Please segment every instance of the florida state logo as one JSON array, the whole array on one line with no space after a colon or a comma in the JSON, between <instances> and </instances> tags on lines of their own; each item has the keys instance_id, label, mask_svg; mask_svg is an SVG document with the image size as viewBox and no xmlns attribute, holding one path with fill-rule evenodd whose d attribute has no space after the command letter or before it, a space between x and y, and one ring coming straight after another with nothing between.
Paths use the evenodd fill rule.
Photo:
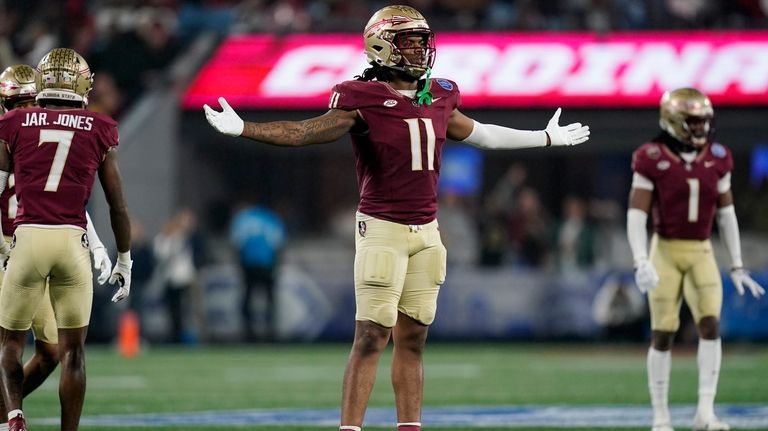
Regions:
<instances>
[{"instance_id":1,"label":"florida state logo","mask_svg":"<svg viewBox=\"0 0 768 431\"><path fill-rule=\"evenodd\" d=\"M361 237L365 237L366 232L367 230L367 226L365 221L359 221L358 224L358 232Z\"/></svg>"}]
</instances>

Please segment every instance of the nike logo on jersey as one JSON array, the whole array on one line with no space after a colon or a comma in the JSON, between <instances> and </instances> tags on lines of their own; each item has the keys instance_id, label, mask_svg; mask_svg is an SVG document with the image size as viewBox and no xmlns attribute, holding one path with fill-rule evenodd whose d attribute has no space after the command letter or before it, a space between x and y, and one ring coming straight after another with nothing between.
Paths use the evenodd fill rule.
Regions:
<instances>
[{"instance_id":1,"label":"nike logo on jersey","mask_svg":"<svg viewBox=\"0 0 768 431\"><path fill-rule=\"evenodd\" d=\"M433 103L443 98L441 97L436 97L432 99L432 101Z\"/></svg>"},{"instance_id":2,"label":"nike logo on jersey","mask_svg":"<svg viewBox=\"0 0 768 431\"><path fill-rule=\"evenodd\" d=\"M706 161L705 160L704 165L705 168L709 168L715 165L715 162L713 161Z\"/></svg>"}]
</instances>

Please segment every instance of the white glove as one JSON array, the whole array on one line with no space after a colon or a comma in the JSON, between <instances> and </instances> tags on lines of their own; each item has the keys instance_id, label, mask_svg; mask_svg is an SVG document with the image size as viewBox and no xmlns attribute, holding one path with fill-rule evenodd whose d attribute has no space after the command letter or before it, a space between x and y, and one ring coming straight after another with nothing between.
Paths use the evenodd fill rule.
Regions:
<instances>
[{"instance_id":1,"label":"white glove","mask_svg":"<svg viewBox=\"0 0 768 431\"><path fill-rule=\"evenodd\" d=\"M733 268L730 273L731 279L739 295L744 295L745 287L745 284L755 298L759 298L765 294L765 289L762 287L752 278L747 270L743 268Z\"/></svg>"},{"instance_id":2,"label":"white glove","mask_svg":"<svg viewBox=\"0 0 768 431\"><path fill-rule=\"evenodd\" d=\"M559 119L561 112L561 108L558 108L553 116L549 121L545 130L549 137L551 146L569 146L581 144L589 139L590 132L589 127L580 123L572 123L565 126L559 126Z\"/></svg>"},{"instance_id":3,"label":"white glove","mask_svg":"<svg viewBox=\"0 0 768 431\"><path fill-rule=\"evenodd\" d=\"M242 134L244 127L244 122L223 97L219 97L218 100L223 110L222 112L216 111L206 104L203 106L207 120L215 129L224 134L236 137Z\"/></svg>"},{"instance_id":4,"label":"white glove","mask_svg":"<svg viewBox=\"0 0 768 431\"><path fill-rule=\"evenodd\" d=\"M646 293L656 288L659 281L659 277L655 269L650 261L645 259L639 261L635 270L635 282L638 288L642 293Z\"/></svg>"},{"instance_id":5,"label":"white glove","mask_svg":"<svg viewBox=\"0 0 768 431\"><path fill-rule=\"evenodd\" d=\"M95 247L90 251L93 255L94 265L94 269L99 270L99 274L97 280L100 285L104 285L107 281L110 276L110 271L112 268L112 264L104 245L99 246Z\"/></svg>"},{"instance_id":6,"label":"white glove","mask_svg":"<svg viewBox=\"0 0 768 431\"><path fill-rule=\"evenodd\" d=\"M129 296L131 281L131 270L133 262L130 257L124 258L123 253L119 253L113 270L109 279L110 284L118 284L118 289L112 298L112 302L117 302Z\"/></svg>"}]
</instances>

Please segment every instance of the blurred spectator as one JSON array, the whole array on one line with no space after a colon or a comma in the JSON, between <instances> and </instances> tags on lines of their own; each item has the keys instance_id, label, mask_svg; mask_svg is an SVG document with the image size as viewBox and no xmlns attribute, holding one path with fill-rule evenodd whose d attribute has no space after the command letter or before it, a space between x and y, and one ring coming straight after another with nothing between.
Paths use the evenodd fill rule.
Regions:
<instances>
[{"instance_id":1,"label":"blurred spectator","mask_svg":"<svg viewBox=\"0 0 768 431\"><path fill-rule=\"evenodd\" d=\"M552 224L550 215L541 203L539 193L533 188L526 186L520 190L516 200L516 206L511 217L508 222L509 228L509 238L515 254L515 263L525 267L541 268L547 263Z\"/></svg>"},{"instance_id":2,"label":"blurred spectator","mask_svg":"<svg viewBox=\"0 0 768 431\"><path fill-rule=\"evenodd\" d=\"M515 199L521 188L525 184L528 174L527 169L522 163L515 163L509 167L502 177L494 186L483 202L483 213L480 219L480 256L479 261L482 266L497 266L502 265L509 240L508 227L508 220L512 215L515 205Z\"/></svg>"},{"instance_id":3,"label":"blurred spectator","mask_svg":"<svg viewBox=\"0 0 768 431\"><path fill-rule=\"evenodd\" d=\"M88 109L92 111L102 113L112 117L117 117L121 112L123 105L123 97L114 80L111 74L104 72L94 76L93 90L89 95L89 102Z\"/></svg>"},{"instance_id":4,"label":"blurred spectator","mask_svg":"<svg viewBox=\"0 0 768 431\"><path fill-rule=\"evenodd\" d=\"M562 219L556 230L555 237L556 260L558 271L567 272L581 270L587 270L594 265L594 230L592 224L587 217L587 208L586 203L582 198L572 195L566 197L563 203L563 214Z\"/></svg>"},{"instance_id":5,"label":"blurred spectator","mask_svg":"<svg viewBox=\"0 0 768 431\"><path fill-rule=\"evenodd\" d=\"M634 285L632 280L623 278L615 274L608 277L603 283L594 298L592 310L593 319L602 327L602 336L605 340L614 341L641 341L645 339L646 323L647 317L645 299Z\"/></svg>"},{"instance_id":6,"label":"blurred spectator","mask_svg":"<svg viewBox=\"0 0 768 431\"><path fill-rule=\"evenodd\" d=\"M147 235L144 225L138 219L131 219L131 253L134 264L132 270L131 293L129 297L129 308L136 311L141 322L144 306L144 296L155 269L155 260L154 251Z\"/></svg>"},{"instance_id":7,"label":"blurred spectator","mask_svg":"<svg viewBox=\"0 0 768 431\"><path fill-rule=\"evenodd\" d=\"M440 226L440 235L445 247L449 250L448 257L449 266L474 266L478 261L478 245L479 241L472 211L468 202L469 197L460 195L449 189L441 191L438 215Z\"/></svg>"},{"instance_id":8,"label":"blurred spectator","mask_svg":"<svg viewBox=\"0 0 768 431\"><path fill-rule=\"evenodd\" d=\"M159 279L164 288L164 294L165 304L168 310L171 326L171 342L186 342L191 341L186 322L191 306L191 293L197 274L197 264L202 251L202 245L197 234L197 224L196 217L190 209L182 208L164 226L161 232L156 235L154 241L154 251L159 273Z\"/></svg>"},{"instance_id":9,"label":"blurred spectator","mask_svg":"<svg viewBox=\"0 0 768 431\"><path fill-rule=\"evenodd\" d=\"M230 236L233 244L239 252L240 260L245 282L245 290L242 305L244 332L247 339L270 341L274 339L274 323L276 271L279 265L281 252L285 244L286 234L283 222L279 215L269 208L250 199L241 204L232 221ZM260 319L255 319L252 310L254 294L263 296L264 309L259 315Z\"/></svg>"}]
</instances>

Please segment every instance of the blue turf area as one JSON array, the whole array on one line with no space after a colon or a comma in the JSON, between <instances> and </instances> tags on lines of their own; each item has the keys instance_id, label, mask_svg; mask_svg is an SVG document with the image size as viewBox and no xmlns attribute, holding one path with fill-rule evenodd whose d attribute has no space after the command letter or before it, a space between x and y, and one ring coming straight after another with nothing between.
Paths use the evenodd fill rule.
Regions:
<instances>
[{"instance_id":1,"label":"blue turf area","mask_svg":"<svg viewBox=\"0 0 768 431\"><path fill-rule=\"evenodd\" d=\"M588 427L601 428L624 427L643 427L651 423L651 409L645 406L525 406L473 407L457 406L455 407L426 408L423 413L423 423L436 427L476 428L487 427ZM165 426L248 425L292 425L333 426L338 424L339 412L335 409L256 409L250 410L193 412L189 413L163 414L111 415L83 417L80 424L85 427L108 426L124 426L128 427L145 426L161 427ZM751 429L768 428L768 405L717 405L716 413L735 429L747 428ZM366 415L366 426L391 426L395 421L393 408L370 408ZM673 425L677 427L689 427L692 422L696 406L672 406ZM38 420L32 419L31 424L56 425L60 419L52 417Z\"/></svg>"}]
</instances>

